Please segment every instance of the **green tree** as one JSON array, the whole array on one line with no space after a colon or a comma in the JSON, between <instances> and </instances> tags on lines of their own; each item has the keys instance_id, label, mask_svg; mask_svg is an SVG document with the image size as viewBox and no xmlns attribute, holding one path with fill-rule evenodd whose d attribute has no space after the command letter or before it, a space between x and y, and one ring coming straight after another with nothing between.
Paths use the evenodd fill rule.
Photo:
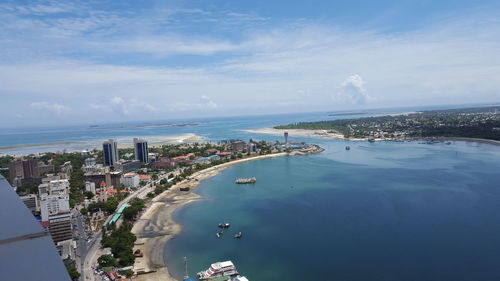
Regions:
<instances>
[{"instance_id":1,"label":"green tree","mask_svg":"<svg viewBox=\"0 0 500 281\"><path fill-rule=\"evenodd\" d=\"M68 273L70 276L71 280L78 280L80 278L80 274L74 266L67 265L66 268L68 272Z\"/></svg>"},{"instance_id":2,"label":"green tree","mask_svg":"<svg viewBox=\"0 0 500 281\"><path fill-rule=\"evenodd\" d=\"M100 267L110 267L108 266L116 267L118 264L117 260L111 255L107 254L105 255L101 255L97 260Z\"/></svg>"},{"instance_id":3,"label":"green tree","mask_svg":"<svg viewBox=\"0 0 500 281\"><path fill-rule=\"evenodd\" d=\"M92 199L94 196L94 194L90 191L86 191L85 193L85 197L88 199Z\"/></svg>"}]
</instances>

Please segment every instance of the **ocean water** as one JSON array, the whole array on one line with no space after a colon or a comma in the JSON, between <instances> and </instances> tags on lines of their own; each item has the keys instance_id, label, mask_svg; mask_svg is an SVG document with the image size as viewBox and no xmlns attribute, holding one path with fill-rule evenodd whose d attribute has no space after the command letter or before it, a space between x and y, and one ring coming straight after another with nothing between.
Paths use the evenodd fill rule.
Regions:
<instances>
[{"instance_id":1,"label":"ocean water","mask_svg":"<svg viewBox=\"0 0 500 281\"><path fill-rule=\"evenodd\" d=\"M281 124L287 124L295 122L299 122L353 118L390 113L415 111L434 108L395 108L393 109L383 109L364 111L350 111L354 112L365 112L365 115L339 115L331 116L326 112L289 114L258 116L211 118L199 118L168 120L160 120L147 122L105 123L97 123L98 127L90 127L91 124L53 127L22 127L0 128L0 154L26 154L50 151L80 151L86 149L101 149L102 141L111 138L116 138L120 142L126 140L130 143L133 137L154 138L171 137L191 133L199 135L206 141L219 141L223 139L238 138L245 140L252 138L273 141L278 137L267 135L257 135L240 131L244 129L254 129ZM150 126L161 124L182 124L195 122L198 126L175 126L171 127L161 126Z\"/></svg>"},{"instance_id":2,"label":"ocean water","mask_svg":"<svg viewBox=\"0 0 500 281\"><path fill-rule=\"evenodd\" d=\"M327 150L317 155L281 157L250 162L230 167L215 177L203 181L197 190L204 198L178 210L173 216L183 227L183 231L167 244L165 258L174 275L180 278L183 274L183 256L189 258L189 273L193 276L216 261L233 260L241 273L253 281L293 280L384 281L434 280L439 281L500 280L500 147L485 144L458 142L428 145L415 142L378 142L374 143L302 138L291 135L291 141L305 141L319 144ZM66 149L77 150L93 148L106 138L160 137L194 133L209 141L233 138L274 141L281 137L242 132L241 129L252 129L294 122L356 117L358 116L330 116L326 113L283 115L146 122L122 124L100 124L100 129L81 126L46 128L13 128L0 130L0 154L23 154ZM140 125L195 122L201 125L193 127L144 127ZM229 221L232 225L220 240L216 238L217 223ZM235 185L235 178L257 176L257 183L252 185ZM11 145L48 144L43 146L4 148ZM243 239L232 239L232 234L243 231ZM343 149L347 145L351 146L350 152ZM70 142L66 144L53 144L58 142ZM408 111L421 109L402 109Z\"/></svg>"},{"instance_id":3,"label":"ocean water","mask_svg":"<svg viewBox=\"0 0 500 281\"><path fill-rule=\"evenodd\" d=\"M183 224L183 231L166 245L166 261L175 276L181 278L183 274L183 256L188 258L190 275L207 268L214 261L233 260L241 273L252 281L295 280L389 281L412 280L500 280L500 165L500 147L482 144L459 142L428 145L415 142L379 142L375 143L317 140L327 151L317 155L281 157L245 163L228 168L215 177L203 181L197 191L204 199L181 208L174 213L174 219ZM234 178L256 176L258 182L253 185L235 185ZM228 221L232 226L219 240L216 236L217 224ZM240 231L244 234L241 239L234 239L231 235ZM350 152L343 149L347 143L351 146Z\"/></svg>"}]
</instances>

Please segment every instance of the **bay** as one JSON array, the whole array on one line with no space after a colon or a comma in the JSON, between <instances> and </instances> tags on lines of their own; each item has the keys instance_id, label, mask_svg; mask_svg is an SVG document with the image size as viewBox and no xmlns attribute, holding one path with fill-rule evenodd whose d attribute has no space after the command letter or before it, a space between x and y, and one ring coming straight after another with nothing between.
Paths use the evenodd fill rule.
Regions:
<instances>
[{"instance_id":1,"label":"bay","mask_svg":"<svg viewBox=\"0 0 500 281\"><path fill-rule=\"evenodd\" d=\"M426 145L415 142L396 143L392 142L371 143L317 140L327 151L318 155L282 157L246 163L228 168L215 177L203 181L197 191L204 199L179 209L174 215L174 219L182 224L183 231L166 245L165 259L176 278L183 275L182 257L188 257L190 275L207 268L214 261L232 260L242 274L253 280L473 280L498 280L500 276L500 169L500 150L494 146L474 143L456 142L451 145L444 144ZM256 176L258 182L253 185L235 185L234 178ZM216 238L217 224L226 221L231 222L231 228L220 238ZM240 230L244 234L240 240L231 236ZM343 149L347 142L351 147L350 152Z\"/></svg>"}]
</instances>

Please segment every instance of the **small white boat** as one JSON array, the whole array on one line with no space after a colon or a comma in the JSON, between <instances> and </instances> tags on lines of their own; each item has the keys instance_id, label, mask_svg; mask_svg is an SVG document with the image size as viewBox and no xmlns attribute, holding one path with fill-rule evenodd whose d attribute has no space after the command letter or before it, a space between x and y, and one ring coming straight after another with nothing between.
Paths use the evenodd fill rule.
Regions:
<instances>
[{"instance_id":1,"label":"small white boat","mask_svg":"<svg viewBox=\"0 0 500 281\"><path fill-rule=\"evenodd\" d=\"M216 234L217 238L220 238L222 236L223 232L217 232Z\"/></svg>"},{"instance_id":2,"label":"small white boat","mask_svg":"<svg viewBox=\"0 0 500 281\"><path fill-rule=\"evenodd\" d=\"M240 233L234 234L234 238L241 238L242 236L242 232L238 232Z\"/></svg>"}]
</instances>

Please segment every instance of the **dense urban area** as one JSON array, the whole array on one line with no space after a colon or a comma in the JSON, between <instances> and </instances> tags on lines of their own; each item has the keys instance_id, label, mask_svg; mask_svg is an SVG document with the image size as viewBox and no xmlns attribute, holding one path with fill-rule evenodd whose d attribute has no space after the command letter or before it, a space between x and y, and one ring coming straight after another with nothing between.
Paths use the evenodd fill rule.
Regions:
<instances>
[{"instance_id":1,"label":"dense urban area","mask_svg":"<svg viewBox=\"0 0 500 281\"><path fill-rule=\"evenodd\" d=\"M392 115L354 119L348 119L313 122L304 122L292 124L276 126L275 129L295 129L326 130L332 133L340 133L346 138L366 138L396 140L442 137L455 137L476 138L496 140L500 140L500 107L492 107L457 109L425 111L401 115Z\"/></svg>"},{"instance_id":2,"label":"dense urban area","mask_svg":"<svg viewBox=\"0 0 500 281\"><path fill-rule=\"evenodd\" d=\"M24 203L51 236L73 280L125 280L143 272L134 267L135 260L143 257L143 253L134 247L137 238L131 231L134 222L151 202L152 198L171 188L197 171L235 160L282 152L305 152L317 146L300 143L253 141L227 140L216 143L202 143L162 145L157 147L148 147L147 140L135 138L133 148L118 149L117 141L112 139L103 142L103 149L90 151L46 153L16 157L7 155L0 157L0 170L3 176L8 179ZM189 188L180 187L178 192L190 192Z\"/></svg>"}]
</instances>

